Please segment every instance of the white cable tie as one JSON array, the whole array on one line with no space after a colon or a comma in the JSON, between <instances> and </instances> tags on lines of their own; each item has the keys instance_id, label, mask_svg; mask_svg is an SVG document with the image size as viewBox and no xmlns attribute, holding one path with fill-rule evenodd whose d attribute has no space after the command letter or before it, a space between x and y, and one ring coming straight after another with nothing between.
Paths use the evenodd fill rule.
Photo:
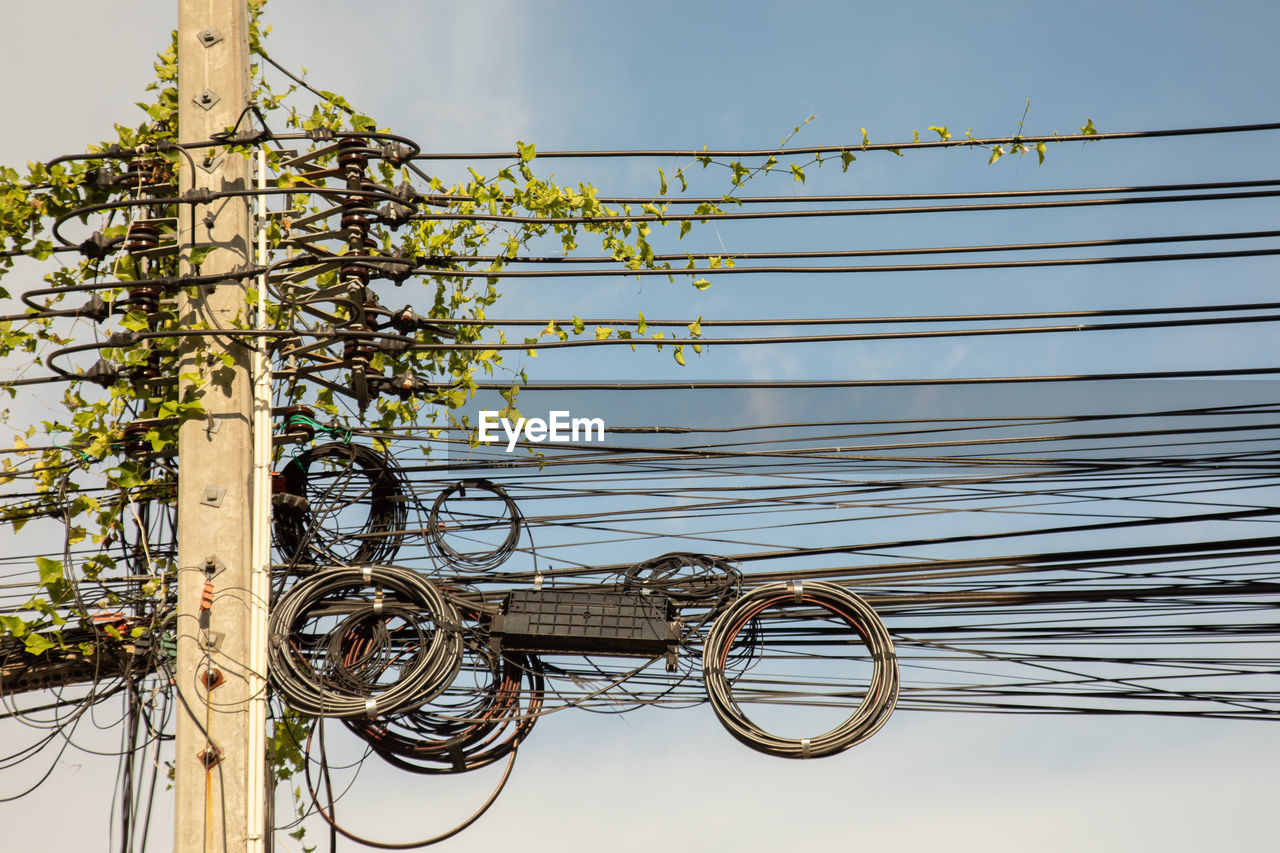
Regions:
<instances>
[{"instance_id":1,"label":"white cable tie","mask_svg":"<svg viewBox=\"0 0 1280 853\"><path fill-rule=\"evenodd\" d=\"M377 717L377 702L376 698L366 698L365 703L365 713L368 718L373 719Z\"/></svg>"},{"instance_id":2,"label":"white cable tie","mask_svg":"<svg viewBox=\"0 0 1280 853\"><path fill-rule=\"evenodd\" d=\"M367 584L371 582L372 576L372 568L367 565L362 568L362 575L363 581Z\"/></svg>"},{"instance_id":3,"label":"white cable tie","mask_svg":"<svg viewBox=\"0 0 1280 853\"><path fill-rule=\"evenodd\" d=\"M811 758L811 752L810 748L811 738L802 738L800 742L802 755L803 760Z\"/></svg>"},{"instance_id":4,"label":"white cable tie","mask_svg":"<svg viewBox=\"0 0 1280 853\"><path fill-rule=\"evenodd\" d=\"M795 600L798 604L802 602L803 585L802 581L793 581L791 585L794 595Z\"/></svg>"},{"instance_id":5,"label":"white cable tie","mask_svg":"<svg viewBox=\"0 0 1280 853\"><path fill-rule=\"evenodd\" d=\"M375 616L381 616L383 611L384 598L382 589L378 587L373 605L373 611Z\"/></svg>"},{"instance_id":6,"label":"white cable tie","mask_svg":"<svg viewBox=\"0 0 1280 853\"><path fill-rule=\"evenodd\" d=\"M543 581L543 575L540 573L535 575L533 586L533 591L540 591L542 587Z\"/></svg>"}]
</instances>

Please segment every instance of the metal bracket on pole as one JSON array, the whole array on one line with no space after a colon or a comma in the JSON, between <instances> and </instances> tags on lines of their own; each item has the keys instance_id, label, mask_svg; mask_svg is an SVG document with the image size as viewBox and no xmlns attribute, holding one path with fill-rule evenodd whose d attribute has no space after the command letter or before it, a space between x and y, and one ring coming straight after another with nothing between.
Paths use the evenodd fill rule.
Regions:
<instances>
[{"instance_id":1,"label":"metal bracket on pole","mask_svg":"<svg viewBox=\"0 0 1280 853\"><path fill-rule=\"evenodd\" d=\"M199 677L200 683L205 687L206 691L212 691L227 680L221 670L215 667L209 667L203 671Z\"/></svg>"},{"instance_id":2,"label":"metal bracket on pole","mask_svg":"<svg viewBox=\"0 0 1280 853\"><path fill-rule=\"evenodd\" d=\"M199 32L196 37L197 39L205 48L209 48L223 40L221 32L215 27L211 26Z\"/></svg>"},{"instance_id":3,"label":"metal bracket on pole","mask_svg":"<svg viewBox=\"0 0 1280 853\"><path fill-rule=\"evenodd\" d=\"M217 94L207 87L199 93L193 98L193 102L197 106L207 111L217 104L221 99Z\"/></svg>"},{"instance_id":4,"label":"metal bracket on pole","mask_svg":"<svg viewBox=\"0 0 1280 853\"><path fill-rule=\"evenodd\" d=\"M212 153L200 159L197 163L198 167L205 172L212 174L221 164L224 158L222 154L212 154Z\"/></svg>"},{"instance_id":5,"label":"metal bracket on pole","mask_svg":"<svg viewBox=\"0 0 1280 853\"><path fill-rule=\"evenodd\" d=\"M203 567L207 578L211 578L215 576L227 567L216 555L212 554L206 557Z\"/></svg>"},{"instance_id":6,"label":"metal bracket on pole","mask_svg":"<svg viewBox=\"0 0 1280 853\"><path fill-rule=\"evenodd\" d=\"M197 753L197 757L205 768L206 770L210 770L219 764L222 759L222 751L211 743L204 749Z\"/></svg>"}]
</instances>

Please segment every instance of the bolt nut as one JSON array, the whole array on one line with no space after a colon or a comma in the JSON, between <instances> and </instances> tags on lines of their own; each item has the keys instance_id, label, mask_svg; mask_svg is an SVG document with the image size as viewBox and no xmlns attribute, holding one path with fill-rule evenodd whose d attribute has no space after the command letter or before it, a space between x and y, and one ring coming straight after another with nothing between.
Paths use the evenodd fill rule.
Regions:
<instances>
[{"instance_id":1,"label":"bolt nut","mask_svg":"<svg viewBox=\"0 0 1280 853\"><path fill-rule=\"evenodd\" d=\"M193 101L198 107L206 110L210 109L220 101L220 97L210 89L207 88L194 96Z\"/></svg>"},{"instance_id":2,"label":"bolt nut","mask_svg":"<svg viewBox=\"0 0 1280 853\"><path fill-rule=\"evenodd\" d=\"M204 47L208 48L218 43L222 40L222 35L216 27L208 27L197 34L196 38Z\"/></svg>"}]
</instances>

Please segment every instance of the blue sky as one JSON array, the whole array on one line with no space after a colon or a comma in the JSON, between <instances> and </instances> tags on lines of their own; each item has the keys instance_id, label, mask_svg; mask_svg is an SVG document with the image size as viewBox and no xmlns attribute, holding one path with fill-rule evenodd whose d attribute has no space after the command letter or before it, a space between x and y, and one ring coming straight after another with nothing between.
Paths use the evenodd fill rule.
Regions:
<instances>
[{"instance_id":1,"label":"blue sky","mask_svg":"<svg viewBox=\"0 0 1280 853\"><path fill-rule=\"evenodd\" d=\"M1011 4L689 3L274 3L268 12L271 54L431 150L511 150L518 138L541 149L770 146L812 114L799 142L817 144L904 140L933 124L986 136L1013 133L1030 98L1025 133L1075 132L1089 117L1103 131L1275 121L1274 39L1280 6L1263 2ZM1224 846L1262 848L1275 833L1269 818L1280 732L1266 724L1126 718L1050 718L899 714L874 738L843 756L818 762L784 762L751 753L732 740L703 709L606 717L568 711L542 722L521 753L512 783L492 813L446 848L477 852L516 842L528 850L764 849L838 843L874 850L1201 850ZM723 279L705 293L664 282L509 288L505 316L557 313L726 317L1050 309L1269 298L1276 262L1265 259L1124 267L1088 272L1052 270L786 283L764 278ZM78 4L74 10L25 3L7 10L3 68L11 122L0 143L0 163L49 158L103 138L110 122L134 123L152 58L174 23L170 3ZM778 352L711 351L679 375L703 377L961 376L1124 369L1160 370L1275 363L1273 335L1203 330L1183 337L1147 332L1096 342L895 344ZM989 166L978 151L862 157L846 176L831 166L811 175L804 191L883 192L1095 186L1259 178L1275 175L1278 157L1274 134L1156 142L1053 146L1042 168L1032 155ZM954 221L948 216L730 230L697 238L741 251L758 241L791 246L933 245L1266 228L1273 206L1264 201L1209 211L1195 206ZM86 755L68 758L36 796L0 807L12 845L105 846L113 761ZM439 806L441 828L479 799L482 781L405 778L374 770L358 782L346 811L395 839L424 830L424 804ZM529 365L536 378L669 376L675 368L667 353L585 360L545 355ZM549 164L563 180L586 176L611 193L652 192L661 161L615 163ZM782 194L802 189L786 177L763 188ZM77 803L75 827L62 820L68 801ZM17 744L26 733L7 726L3 741ZM37 402L21 416L43 417Z\"/></svg>"}]
</instances>

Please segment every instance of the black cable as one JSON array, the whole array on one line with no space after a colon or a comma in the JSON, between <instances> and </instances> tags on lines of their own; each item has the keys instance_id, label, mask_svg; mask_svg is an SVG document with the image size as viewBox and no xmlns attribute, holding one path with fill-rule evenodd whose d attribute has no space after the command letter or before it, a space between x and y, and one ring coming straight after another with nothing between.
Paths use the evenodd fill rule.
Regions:
<instances>
[{"instance_id":1,"label":"black cable","mask_svg":"<svg viewBox=\"0 0 1280 853\"><path fill-rule=\"evenodd\" d=\"M1280 196L1280 190L1255 190L1251 191L1092 199L1064 199L1049 201L985 203L979 204L870 208L837 208L813 210L743 211L735 212L611 214L598 216L567 216L545 217L473 212L466 213L432 212L413 214L409 219L421 221L459 221L492 222L544 226L593 224L662 223L767 220L933 213L964 213L969 212L1069 208L1270 198Z\"/></svg>"},{"instance_id":2,"label":"black cable","mask_svg":"<svg viewBox=\"0 0 1280 853\"><path fill-rule=\"evenodd\" d=\"M892 143L858 143L836 146L816 146L770 149L717 150L701 149L654 149L559 151L537 152L536 157L543 159L636 157L687 158L739 158L750 159L805 154L824 154L837 155L847 152L974 147L1032 144L1036 143L1087 142L1128 139L1143 139L1280 130L1280 122L1251 124L1070 135L998 137ZM520 152L479 153L475 152L447 153L430 152L419 155L418 160L479 159L520 159Z\"/></svg>"}]
</instances>

